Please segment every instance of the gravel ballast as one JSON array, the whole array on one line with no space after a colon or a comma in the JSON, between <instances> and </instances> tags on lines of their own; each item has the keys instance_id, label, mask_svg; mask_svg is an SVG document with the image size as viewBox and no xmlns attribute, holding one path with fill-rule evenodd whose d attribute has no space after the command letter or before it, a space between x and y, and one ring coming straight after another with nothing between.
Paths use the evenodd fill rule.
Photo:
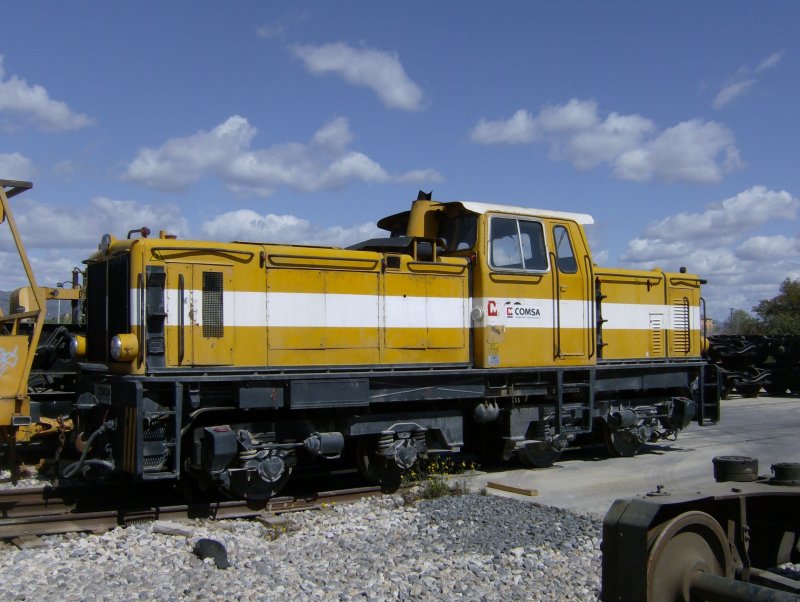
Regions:
<instances>
[{"instance_id":1,"label":"gravel ballast","mask_svg":"<svg viewBox=\"0 0 800 602\"><path fill-rule=\"evenodd\" d=\"M433 600L598 600L600 588L600 546L601 518L543 506L528 501L489 495L472 494L407 504L398 496L383 496L291 515L272 521L192 521L181 524L186 530L150 523L116 529L101 535L77 534L43 537L36 548L20 549L10 544L0 544L0 600ZM201 539L219 540L225 547L230 568L219 569L213 558L200 559L194 550Z\"/></svg>"}]
</instances>

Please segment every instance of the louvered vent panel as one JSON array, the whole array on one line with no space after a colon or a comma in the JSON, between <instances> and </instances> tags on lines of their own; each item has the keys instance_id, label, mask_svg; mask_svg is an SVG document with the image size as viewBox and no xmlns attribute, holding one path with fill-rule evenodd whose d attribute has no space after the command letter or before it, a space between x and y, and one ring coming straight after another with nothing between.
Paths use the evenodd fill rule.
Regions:
<instances>
[{"instance_id":1,"label":"louvered vent panel","mask_svg":"<svg viewBox=\"0 0 800 602\"><path fill-rule=\"evenodd\" d=\"M673 351L677 353L688 353L690 350L690 326L689 305L687 297L681 297L683 298L673 299L672 318L673 346Z\"/></svg>"},{"instance_id":2,"label":"louvered vent panel","mask_svg":"<svg viewBox=\"0 0 800 602\"><path fill-rule=\"evenodd\" d=\"M660 356L664 354L663 325L663 314L650 314L650 335L651 355L656 356Z\"/></svg>"},{"instance_id":3,"label":"louvered vent panel","mask_svg":"<svg viewBox=\"0 0 800 602\"><path fill-rule=\"evenodd\" d=\"M203 336L207 338L222 338L224 334L223 309L223 274L219 272L203 272L202 305L202 321Z\"/></svg>"}]
</instances>

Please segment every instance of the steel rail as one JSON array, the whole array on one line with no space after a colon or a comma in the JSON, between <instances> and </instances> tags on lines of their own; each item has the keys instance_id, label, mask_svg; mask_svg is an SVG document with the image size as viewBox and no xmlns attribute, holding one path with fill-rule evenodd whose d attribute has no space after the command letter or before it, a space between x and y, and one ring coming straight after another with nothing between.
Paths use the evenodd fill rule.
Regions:
<instances>
[{"instance_id":1,"label":"steel rail","mask_svg":"<svg viewBox=\"0 0 800 602\"><path fill-rule=\"evenodd\" d=\"M359 487L348 489L318 492L307 496L282 496L257 504L234 500L168 505L139 505L133 504L128 507L122 501L115 507L103 510L81 511L76 503L47 499L54 492L46 489L9 490L0 492L0 539L7 540L24 537L62 534L72 532L102 532L121 526L158 520L180 520L199 518L214 520L252 518L266 514L275 514L323 508L327 504L352 502L381 493L380 487Z\"/></svg>"}]
</instances>

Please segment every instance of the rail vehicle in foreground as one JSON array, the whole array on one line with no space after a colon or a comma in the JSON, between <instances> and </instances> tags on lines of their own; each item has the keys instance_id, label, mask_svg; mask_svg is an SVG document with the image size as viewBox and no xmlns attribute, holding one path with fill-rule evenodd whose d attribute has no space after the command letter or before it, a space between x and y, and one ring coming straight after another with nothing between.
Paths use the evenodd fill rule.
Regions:
<instances>
[{"instance_id":1,"label":"rail vehicle in foreground","mask_svg":"<svg viewBox=\"0 0 800 602\"><path fill-rule=\"evenodd\" d=\"M12 473L18 468L13 459L18 443L38 442L66 432L69 426L69 416L73 406L76 369L69 357L70 335L81 330L79 311L81 295L80 270L74 268L71 280L56 287L44 287L38 286L10 208L10 199L30 189L33 184L25 181L0 180L0 225L5 225L19 257L19 267L27 279L27 284L10 293L8 313L0 312L0 440L12 457ZM58 302L59 317L56 323L46 324L47 302Z\"/></svg>"},{"instance_id":2,"label":"rail vehicle in foreground","mask_svg":"<svg viewBox=\"0 0 800 602\"><path fill-rule=\"evenodd\" d=\"M800 516L797 511L800 501L800 463L783 462L772 465L772 478L758 477L758 459L742 456L720 456L713 459L716 483L697 491L686 492L659 490L645 495L615 501L605 516L603 527L602 598L605 602L687 602L691 600L788 602L800 600Z\"/></svg>"},{"instance_id":3,"label":"rail vehicle in foreground","mask_svg":"<svg viewBox=\"0 0 800 602\"><path fill-rule=\"evenodd\" d=\"M593 219L584 214L469 202L437 202L422 193L410 209L377 222L387 235L344 248L281 244L179 240L164 232L152 238L146 228L121 240L105 234L97 252L85 262L85 335L71 339L78 370L73 417L80 458L66 474L124 474L139 480L178 480L219 487L236 496L264 500L279 491L299 463L325 463L346 453L369 480L388 486L425 454L470 449L536 467L550 466L567 446L603 440L613 456L632 456L647 442L674 436L694 420L702 424L719 419L719 384L716 368L702 359L701 278L688 273L600 268L594 264L584 229Z\"/></svg>"}]
</instances>

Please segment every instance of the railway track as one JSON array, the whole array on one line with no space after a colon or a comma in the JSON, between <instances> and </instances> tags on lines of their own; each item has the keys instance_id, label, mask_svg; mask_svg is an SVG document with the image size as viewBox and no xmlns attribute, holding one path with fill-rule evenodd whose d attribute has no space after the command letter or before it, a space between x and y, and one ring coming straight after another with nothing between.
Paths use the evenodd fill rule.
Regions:
<instances>
[{"instance_id":1,"label":"railway track","mask_svg":"<svg viewBox=\"0 0 800 602\"><path fill-rule=\"evenodd\" d=\"M266 514L274 514L320 508L326 504L350 502L381 493L380 487L357 487L348 489L325 491L306 496L285 496L273 498L263 504L255 506L251 503L233 500L198 502L183 504L144 504L135 500L113 499L99 510L97 499L87 502L83 496L90 495L96 498L97 494L89 491L60 491L47 488L0 490L0 540L9 540L74 532L90 532L99 533L121 526L157 520L174 520L203 518L213 520L251 518Z\"/></svg>"}]
</instances>

